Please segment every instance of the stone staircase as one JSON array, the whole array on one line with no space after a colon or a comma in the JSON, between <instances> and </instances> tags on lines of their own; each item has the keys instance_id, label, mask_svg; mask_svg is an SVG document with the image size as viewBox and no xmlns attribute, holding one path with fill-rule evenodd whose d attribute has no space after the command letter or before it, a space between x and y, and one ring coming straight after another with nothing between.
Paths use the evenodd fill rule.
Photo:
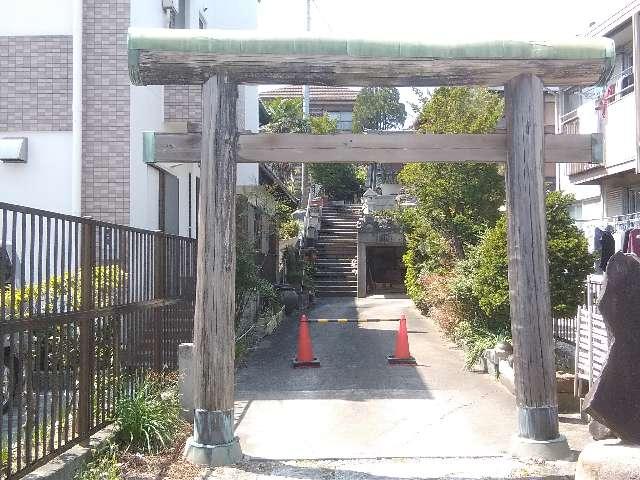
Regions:
<instances>
[{"instance_id":1,"label":"stone staircase","mask_svg":"<svg viewBox=\"0 0 640 480\"><path fill-rule=\"evenodd\" d=\"M322 297L336 296L351 297L357 297L357 276L352 265L352 261L357 258L357 235L356 226L361 210L361 205L329 205L322 208L321 224L316 245L317 250L316 271L314 278L316 294Z\"/></svg>"}]
</instances>

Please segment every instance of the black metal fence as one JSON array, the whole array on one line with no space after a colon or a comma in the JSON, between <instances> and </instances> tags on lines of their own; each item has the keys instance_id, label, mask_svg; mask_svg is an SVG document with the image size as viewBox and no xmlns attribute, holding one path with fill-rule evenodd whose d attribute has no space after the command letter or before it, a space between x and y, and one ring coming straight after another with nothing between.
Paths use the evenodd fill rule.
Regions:
<instances>
[{"instance_id":1,"label":"black metal fence","mask_svg":"<svg viewBox=\"0 0 640 480\"><path fill-rule=\"evenodd\" d=\"M176 369L178 343L191 341L196 271L196 240L8 204L0 202L0 337L2 341L2 414L0 418L0 478L18 478L108 424L119 396L131 393L146 370Z\"/></svg>"}]
</instances>

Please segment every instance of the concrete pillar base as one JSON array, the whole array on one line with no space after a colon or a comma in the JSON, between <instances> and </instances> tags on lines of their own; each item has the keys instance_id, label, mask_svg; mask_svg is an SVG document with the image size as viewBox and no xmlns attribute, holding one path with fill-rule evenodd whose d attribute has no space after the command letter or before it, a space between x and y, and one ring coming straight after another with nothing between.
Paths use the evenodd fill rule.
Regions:
<instances>
[{"instance_id":1,"label":"concrete pillar base","mask_svg":"<svg viewBox=\"0 0 640 480\"><path fill-rule=\"evenodd\" d=\"M524 459L527 458L539 458L550 461L557 460L567 460L571 458L571 453L566 439L563 435L559 435L556 439L542 441L529 439L524 437L516 436L512 439L511 446L511 452L512 456Z\"/></svg>"},{"instance_id":2,"label":"concrete pillar base","mask_svg":"<svg viewBox=\"0 0 640 480\"><path fill-rule=\"evenodd\" d=\"M191 436L186 444L183 457L189 461L197 465L214 466L222 466L235 464L242 460L243 456L238 437L234 437L233 441L229 443L220 445L207 445L196 443Z\"/></svg>"},{"instance_id":3,"label":"concrete pillar base","mask_svg":"<svg viewBox=\"0 0 640 480\"><path fill-rule=\"evenodd\" d=\"M592 443L586 446L580 455L576 467L575 480L636 480L640 479L640 445L625 444L618 440L605 440Z\"/></svg>"}]
</instances>

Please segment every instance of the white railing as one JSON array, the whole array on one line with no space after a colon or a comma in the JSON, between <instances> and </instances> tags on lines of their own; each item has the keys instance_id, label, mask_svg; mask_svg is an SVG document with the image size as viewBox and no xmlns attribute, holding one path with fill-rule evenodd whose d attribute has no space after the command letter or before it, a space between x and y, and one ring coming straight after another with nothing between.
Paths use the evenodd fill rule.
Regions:
<instances>
[{"instance_id":1,"label":"white railing","mask_svg":"<svg viewBox=\"0 0 640 480\"><path fill-rule=\"evenodd\" d=\"M574 396L580 396L580 380L586 380L590 389L601 374L607 359L609 348L609 340L607 331L604 321L597 304L602 289L603 275L589 275L586 285L586 304L579 308L576 319L575 371L574 384Z\"/></svg>"},{"instance_id":2,"label":"white railing","mask_svg":"<svg viewBox=\"0 0 640 480\"><path fill-rule=\"evenodd\" d=\"M620 100L625 96L634 90L633 68L629 67L611 78L603 90L603 94L601 101L610 105Z\"/></svg>"},{"instance_id":3,"label":"white railing","mask_svg":"<svg viewBox=\"0 0 640 480\"><path fill-rule=\"evenodd\" d=\"M626 69L611 77L606 86L602 87L589 87L581 90L581 94L583 98L599 100L599 103L605 102L608 106L620 100L634 90L635 79L633 77L633 66ZM560 125L563 126L568 123L573 122L578 120L578 108L564 113L560 117ZM612 86L614 87L611 92L607 93ZM562 132L565 133L579 133L577 132Z\"/></svg>"},{"instance_id":4,"label":"white railing","mask_svg":"<svg viewBox=\"0 0 640 480\"><path fill-rule=\"evenodd\" d=\"M300 247L303 248L306 246L309 231L311 214L311 205L312 201L319 193L322 187L317 184L310 185L307 199L306 204L305 214L303 222L303 229L301 233L300 240Z\"/></svg>"}]
</instances>

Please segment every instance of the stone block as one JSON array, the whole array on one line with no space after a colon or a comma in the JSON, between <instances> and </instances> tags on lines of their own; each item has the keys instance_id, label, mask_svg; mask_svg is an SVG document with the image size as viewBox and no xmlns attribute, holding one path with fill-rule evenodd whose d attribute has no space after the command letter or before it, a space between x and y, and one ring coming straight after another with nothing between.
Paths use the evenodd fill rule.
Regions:
<instances>
[{"instance_id":1,"label":"stone block","mask_svg":"<svg viewBox=\"0 0 640 480\"><path fill-rule=\"evenodd\" d=\"M575 480L640 480L640 446L637 445L625 444L618 440L604 440L587 445L579 456L576 467Z\"/></svg>"},{"instance_id":2,"label":"stone block","mask_svg":"<svg viewBox=\"0 0 640 480\"><path fill-rule=\"evenodd\" d=\"M183 343L178 346L178 362L179 378L178 383L183 417L189 421L193 421L194 401L193 359L192 361L193 343Z\"/></svg>"}]
</instances>

